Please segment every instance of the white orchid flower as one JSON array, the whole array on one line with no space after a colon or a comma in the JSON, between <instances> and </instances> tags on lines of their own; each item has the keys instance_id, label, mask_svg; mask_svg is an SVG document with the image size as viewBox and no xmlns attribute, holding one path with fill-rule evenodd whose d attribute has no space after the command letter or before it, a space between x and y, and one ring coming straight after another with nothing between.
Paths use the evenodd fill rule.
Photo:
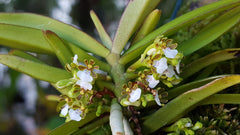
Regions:
<instances>
[{"instance_id":1,"label":"white orchid flower","mask_svg":"<svg viewBox=\"0 0 240 135\"><path fill-rule=\"evenodd\" d=\"M91 71L84 69L86 70L80 71L77 72L77 76L81 79L77 81L76 84L78 85L82 88L86 90L91 90L92 88L92 86L91 82L93 81L93 77L91 75Z\"/></svg>"},{"instance_id":2,"label":"white orchid flower","mask_svg":"<svg viewBox=\"0 0 240 135\"><path fill-rule=\"evenodd\" d=\"M129 101L131 102L135 102L136 101L140 98L141 94L141 90L142 89L138 88L135 90L131 90L133 91L129 94L130 96Z\"/></svg>"},{"instance_id":3,"label":"white orchid flower","mask_svg":"<svg viewBox=\"0 0 240 135\"><path fill-rule=\"evenodd\" d=\"M167 59L166 58L162 58L159 60L154 60L153 65L157 70L157 73L161 75L162 73L163 75L163 72L167 70L168 66L167 63Z\"/></svg>"},{"instance_id":4,"label":"white orchid flower","mask_svg":"<svg viewBox=\"0 0 240 135\"><path fill-rule=\"evenodd\" d=\"M152 76L154 75L147 75L146 81L148 81L150 89L151 88L152 88L156 87L159 82L159 80L157 80Z\"/></svg>"},{"instance_id":5,"label":"white orchid flower","mask_svg":"<svg viewBox=\"0 0 240 135\"><path fill-rule=\"evenodd\" d=\"M91 83L80 80L79 80L75 83L78 85L82 88L86 90L91 90L92 88L92 84Z\"/></svg>"},{"instance_id":6,"label":"white orchid flower","mask_svg":"<svg viewBox=\"0 0 240 135\"><path fill-rule=\"evenodd\" d=\"M86 82L92 82L93 81L93 77L91 75L91 71L84 69L83 71L79 71L77 72L77 76L82 80Z\"/></svg>"},{"instance_id":7,"label":"white orchid flower","mask_svg":"<svg viewBox=\"0 0 240 135\"><path fill-rule=\"evenodd\" d=\"M164 53L167 58L175 58L175 57L178 53L179 52L175 49L171 49L168 47L165 49L163 49Z\"/></svg>"},{"instance_id":8,"label":"white orchid flower","mask_svg":"<svg viewBox=\"0 0 240 135\"><path fill-rule=\"evenodd\" d=\"M164 73L166 76L170 78L174 75L176 75L174 69L172 65L169 65L168 68Z\"/></svg>"},{"instance_id":9,"label":"white orchid flower","mask_svg":"<svg viewBox=\"0 0 240 135\"><path fill-rule=\"evenodd\" d=\"M63 116L66 116L68 113L69 107L67 103L61 110L60 114Z\"/></svg>"},{"instance_id":10,"label":"white orchid flower","mask_svg":"<svg viewBox=\"0 0 240 135\"><path fill-rule=\"evenodd\" d=\"M82 119L80 115L82 114L82 111L78 109L76 110L70 109L69 112L69 116L71 120L80 121Z\"/></svg>"},{"instance_id":11,"label":"white orchid flower","mask_svg":"<svg viewBox=\"0 0 240 135\"><path fill-rule=\"evenodd\" d=\"M82 111L78 109L76 110L71 109L67 103L62 109L60 113L60 115L65 116L63 117L67 116L67 119L75 120L76 121L80 121L82 119L80 115L82 114ZM68 117L67 115L68 113Z\"/></svg>"}]
</instances>

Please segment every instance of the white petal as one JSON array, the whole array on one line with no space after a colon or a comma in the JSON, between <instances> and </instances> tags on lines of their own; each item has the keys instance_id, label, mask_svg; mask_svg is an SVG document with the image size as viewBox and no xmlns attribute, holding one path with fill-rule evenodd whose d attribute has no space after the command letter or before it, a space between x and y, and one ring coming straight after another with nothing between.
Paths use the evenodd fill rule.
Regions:
<instances>
[{"instance_id":1,"label":"white petal","mask_svg":"<svg viewBox=\"0 0 240 135\"><path fill-rule=\"evenodd\" d=\"M185 124L185 127L191 127L193 125L189 122Z\"/></svg>"},{"instance_id":2,"label":"white petal","mask_svg":"<svg viewBox=\"0 0 240 135\"><path fill-rule=\"evenodd\" d=\"M172 65L169 65L167 71L165 72L166 76L171 78L173 75L176 75L174 69Z\"/></svg>"},{"instance_id":3,"label":"white petal","mask_svg":"<svg viewBox=\"0 0 240 135\"><path fill-rule=\"evenodd\" d=\"M79 55L75 54L73 59L73 63L77 64L78 66L78 60L77 62L78 56Z\"/></svg>"},{"instance_id":4,"label":"white petal","mask_svg":"<svg viewBox=\"0 0 240 135\"><path fill-rule=\"evenodd\" d=\"M178 53L179 52L175 49L165 48L167 49L163 49L164 53L167 58L174 58Z\"/></svg>"},{"instance_id":5,"label":"white petal","mask_svg":"<svg viewBox=\"0 0 240 135\"><path fill-rule=\"evenodd\" d=\"M137 90L132 90L131 94L130 92L130 96L129 100L130 102L134 102L138 100L140 98L141 94L141 89L139 88L135 89Z\"/></svg>"},{"instance_id":6,"label":"white petal","mask_svg":"<svg viewBox=\"0 0 240 135\"><path fill-rule=\"evenodd\" d=\"M165 58L161 58L161 59L157 61L156 59L153 63L153 66L156 67L157 71L157 73L162 74L168 67L167 63L167 59Z\"/></svg>"},{"instance_id":7,"label":"white petal","mask_svg":"<svg viewBox=\"0 0 240 135\"><path fill-rule=\"evenodd\" d=\"M64 116L66 116L68 112L69 107L67 103L61 110L60 114Z\"/></svg>"},{"instance_id":8,"label":"white petal","mask_svg":"<svg viewBox=\"0 0 240 135\"><path fill-rule=\"evenodd\" d=\"M148 50L147 55L154 55L156 53L156 49L154 48L150 48L152 49Z\"/></svg>"},{"instance_id":9,"label":"white petal","mask_svg":"<svg viewBox=\"0 0 240 135\"><path fill-rule=\"evenodd\" d=\"M156 86L159 82L159 80L157 80L152 76L154 75L147 75L146 81L147 80L149 84L150 89L151 88L157 87Z\"/></svg>"},{"instance_id":10,"label":"white petal","mask_svg":"<svg viewBox=\"0 0 240 135\"><path fill-rule=\"evenodd\" d=\"M78 110L76 110L70 109L69 112L69 116L71 120L80 121L82 119L80 115L81 115L82 111Z\"/></svg>"},{"instance_id":11,"label":"white petal","mask_svg":"<svg viewBox=\"0 0 240 135\"><path fill-rule=\"evenodd\" d=\"M93 69L93 73L94 72L98 74L107 75L109 73L104 71L103 71L99 69Z\"/></svg>"},{"instance_id":12,"label":"white petal","mask_svg":"<svg viewBox=\"0 0 240 135\"><path fill-rule=\"evenodd\" d=\"M91 83L80 80L79 80L75 83L78 85L82 88L86 90L91 90L92 88L92 87Z\"/></svg>"},{"instance_id":13,"label":"white petal","mask_svg":"<svg viewBox=\"0 0 240 135\"><path fill-rule=\"evenodd\" d=\"M158 105L161 106L161 103L159 98L158 91L157 91L155 96L154 97L155 100Z\"/></svg>"},{"instance_id":14,"label":"white petal","mask_svg":"<svg viewBox=\"0 0 240 135\"><path fill-rule=\"evenodd\" d=\"M86 70L80 71L77 72L77 76L83 81L88 82L92 82L93 81L93 77L91 75L91 71L84 69Z\"/></svg>"},{"instance_id":15,"label":"white petal","mask_svg":"<svg viewBox=\"0 0 240 135\"><path fill-rule=\"evenodd\" d=\"M180 64L181 60L179 60L178 64L176 66L176 70L179 75L180 72Z\"/></svg>"}]
</instances>

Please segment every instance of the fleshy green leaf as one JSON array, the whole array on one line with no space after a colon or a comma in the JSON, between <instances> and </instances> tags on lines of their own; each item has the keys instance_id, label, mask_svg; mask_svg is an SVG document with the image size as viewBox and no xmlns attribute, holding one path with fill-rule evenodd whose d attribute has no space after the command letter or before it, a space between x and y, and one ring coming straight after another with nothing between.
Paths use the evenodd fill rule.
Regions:
<instances>
[{"instance_id":1,"label":"fleshy green leaf","mask_svg":"<svg viewBox=\"0 0 240 135\"><path fill-rule=\"evenodd\" d=\"M232 59L237 58L240 56L240 49L238 48L235 48L231 49L227 49L218 51L203 57L199 59L194 61L185 67L182 72L181 75L182 78L186 78L196 73L205 67L206 67L214 63L216 63L218 62Z\"/></svg>"},{"instance_id":2,"label":"fleshy green leaf","mask_svg":"<svg viewBox=\"0 0 240 135\"><path fill-rule=\"evenodd\" d=\"M72 134L73 135L83 135L90 131L98 128L101 127L101 126L109 121L109 116L106 116L98 120L94 121L94 122L87 125L86 125L77 131Z\"/></svg>"},{"instance_id":3,"label":"fleshy green leaf","mask_svg":"<svg viewBox=\"0 0 240 135\"><path fill-rule=\"evenodd\" d=\"M35 57L35 56L32 55L18 50L11 50L11 52L9 52L9 55L12 55L20 57L28 60L40 63L44 64L44 62L43 62Z\"/></svg>"},{"instance_id":4,"label":"fleshy green leaf","mask_svg":"<svg viewBox=\"0 0 240 135\"><path fill-rule=\"evenodd\" d=\"M15 56L10 55L6 55L2 54L1 56L0 54L0 63L1 63L17 71L24 73L37 79L42 80L49 82L55 83L60 80L65 79L72 77L72 75L66 71L61 69L50 66L36 62L25 59Z\"/></svg>"},{"instance_id":5,"label":"fleshy green leaf","mask_svg":"<svg viewBox=\"0 0 240 135\"><path fill-rule=\"evenodd\" d=\"M96 118L97 117L95 112L91 112L93 113L88 113L85 118L80 121L70 121L62 125L51 131L48 135L70 135L74 133L75 132L76 132L86 124L90 122ZM108 112L110 111L110 107L103 107L102 109L102 113Z\"/></svg>"},{"instance_id":6,"label":"fleshy green leaf","mask_svg":"<svg viewBox=\"0 0 240 135\"><path fill-rule=\"evenodd\" d=\"M240 104L240 94L215 94L207 98L200 102L201 105L216 104Z\"/></svg>"},{"instance_id":7,"label":"fleshy green leaf","mask_svg":"<svg viewBox=\"0 0 240 135\"><path fill-rule=\"evenodd\" d=\"M217 79L201 87L188 91L177 97L151 115L144 121L143 126L143 134L147 134L151 133L164 126L183 116L183 115L187 113L186 110L188 110L193 107L201 101L214 94L218 92L236 84L240 83L240 75L230 75L232 76L228 76L221 78Z\"/></svg>"},{"instance_id":8,"label":"fleshy green leaf","mask_svg":"<svg viewBox=\"0 0 240 135\"><path fill-rule=\"evenodd\" d=\"M112 40L111 39L105 30L99 19L93 10L91 10L90 13L92 19L96 28L96 30L97 30L101 40L105 46L109 49L111 49L112 44Z\"/></svg>"},{"instance_id":9,"label":"fleshy green leaf","mask_svg":"<svg viewBox=\"0 0 240 135\"><path fill-rule=\"evenodd\" d=\"M26 51L36 52L37 53L54 54L54 53L48 43L45 39L43 35L41 30L36 29L27 27L13 25L5 24L0 24L0 44L6 46ZM1 21L1 16L0 19Z\"/></svg>"},{"instance_id":10,"label":"fleshy green leaf","mask_svg":"<svg viewBox=\"0 0 240 135\"><path fill-rule=\"evenodd\" d=\"M188 26L212 14L218 13L222 11L230 9L233 7L240 5L240 1L238 0L224 0L216 2L215 2L194 10L183 15L160 27L156 30L149 34L147 36L127 50L120 60L119 62L122 64L125 64L133 60L140 55L149 44L158 36L162 34L166 36L168 36L176 32L180 29L184 27Z\"/></svg>"},{"instance_id":11,"label":"fleshy green leaf","mask_svg":"<svg viewBox=\"0 0 240 135\"><path fill-rule=\"evenodd\" d=\"M180 86L169 90L168 93L167 99L169 100L174 98L180 95L185 92L189 91L189 90L197 88L202 86L216 79L221 78L226 76L228 75L221 75L219 76L215 76L207 78L200 80L199 80L192 82L180 85Z\"/></svg>"},{"instance_id":12,"label":"fleshy green leaf","mask_svg":"<svg viewBox=\"0 0 240 135\"><path fill-rule=\"evenodd\" d=\"M116 32L116 34L113 41L112 52L117 53L115 54L120 54L122 50L132 35L139 27L145 18L157 5L160 1L161 0L130 0L120 20L118 28Z\"/></svg>"},{"instance_id":13,"label":"fleshy green leaf","mask_svg":"<svg viewBox=\"0 0 240 135\"><path fill-rule=\"evenodd\" d=\"M87 114L84 120L83 118L81 121L70 121L62 125L51 131L48 135L70 135L75 132L79 130L78 129L87 123L91 121L96 118L96 114L93 112L88 114Z\"/></svg>"},{"instance_id":14,"label":"fleshy green leaf","mask_svg":"<svg viewBox=\"0 0 240 135\"><path fill-rule=\"evenodd\" d=\"M43 31L44 36L48 42L50 46L51 46L55 53L61 63L63 67L67 64L72 62L71 58L73 57L73 53L70 50L64 43L54 32L47 30L48 31Z\"/></svg>"},{"instance_id":15,"label":"fleshy green leaf","mask_svg":"<svg viewBox=\"0 0 240 135\"><path fill-rule=\"evenodd\" d=\"M161 10L156 9L153 11L147 16L139 30L134 38L132 42L132 44L134 44L143 38L148 34L153 31L156 27L159 21L161 14Z\"/></svg>"},{"instance_id":16,"label":"fleshy green leaf","mask_svg":"<svg viewBox=\"0 0 240 135\"><path fill-rule=\"evenodd\" d=\"M30 27L43 30L50 30L56 33L59 37L80 47L83 49L103 57L107 56L109 52L110 51L97 41L85 33L72 26L65 24L54 19L39 15L27 13L1 13L0 16L0 23L12 24L17 25L23 26Z\"/></svg>"},{"instance_id":17,"label":"fleshy green leaf","mask_svg":"<svg viewBox=\"0 0 240 135\"><path fill-rule=\"evenodd\" d=\"M194 37L193 38L182 43L178 46L178 50L184 54L184 55L188 55L201 48L218 38L220 36L234 26L239 23L240 19L240 6L239 6L227 12L219 17L204 28Z\"/></svg>"}]
</instances>

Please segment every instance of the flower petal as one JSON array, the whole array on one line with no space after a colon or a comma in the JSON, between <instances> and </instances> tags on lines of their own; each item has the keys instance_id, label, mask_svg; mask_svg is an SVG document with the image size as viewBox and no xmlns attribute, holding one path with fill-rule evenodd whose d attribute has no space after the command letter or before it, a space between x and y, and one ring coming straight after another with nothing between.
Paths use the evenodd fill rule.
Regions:
<instances>
[{"instance_id":1,"label":"flower petal","mask_svg":"<svg viewBox=\"0 0 240 135\"><path fill-rule=\"evenodd\" d=\"M159 106L161 106L161 103L159 97L158 92L157 90L155 97L154 95L154 99Z\"/></svg>"},{"instance_id":2,"label":"flower petal","mask_svg":"<svg viewBox=\"0 0 240 135\"><path fill-rule=\"evenodd\" d=\"M178 53L179 52L175 49L171 49L168 47L165 49L163 49L164 53L167 58L174 58Z\"/></svg>"},{"instance_id":3,"label":"flower petal","mask_svg":"<svg viewBox=\"0 0 240 135\"><path fill-rule=\"evenodd\" d=\"M176 66L176 70L179 75L180 72L180 64L181 60L179 60L178 64Z\"/></svg>"},{"instance_id":4,"label":"flower petal","mask_svg":"<svg viewBox=\"0 0 240 135\"><path fill-rule=\"evenodd\" d=\"M172 65L169 65L168 68L165 73L167 77L171 78L173 75L176 75L174 69Z\"/></svg>"},{"instance_id":5,"label":"flower petal","mask_svg":"<svg viewBox=\"0 0 240 135\"><path fill-rule=\"evenodd\" d=\"M153 66L156 67L157 71L157 73L162 74L168 67L167 63L167 59L165 58L161 58L160 60L156 60L153 62Z\"/></svg>"},{"instance_id":6,"label":"flower petal","mask_svg":"<svg viewBox=\"0 0 240 135\"><path fill-rule=\"evenodd\" d=\"M75 83L78 85L82 88L86 90L91 90L92 88L92 87L91 83L80 80L79 80Z\"/></svg>"},{"instance_id":7,"label":"flower petal","mask_svg":"<svg viewBox=\"0 0 240 135\"><path fill-rule=\"evenodd\" d=\"M154 75L147 75L146 81L148 81L150 89L151 88L157 87L156 86L159 82L159 80L157 80L152 76Z\"/></svg>"},{"instance_id":8,"label":"flower petal","mask_svg":"<svg viewBox=\"0 0 240 135\"><path fill-rule=\"evenodd\" d=\"M84 69L86 70L80 71L77 72L77 76L83 81L88 82L92 82L93 81L93 77L91 75L91 71Z\"/></svg>"},{"instance_id":9,"label":"flower petal","mask_svg":"<svg viewBox=\"0 0 240 135\"><path fill-rule=\"evenodd\" d=\"M78 110L79 109L75 110L71 109L69 111L69 116L71 120L80 121L82 119L80 115L81 115L82 111Z\"/></svg>"},{"instance_id":10,"label":"flower petal","mask_svg":"<svg viewBox=\"0 0 240 135\"><path fill-rule=\"evenodd\" d=\"M150 48L152 49L148 50L147 55L154 55L156 53L156 49L154 48Z\"/></svg>"},{"instance_id":11,"label":"flower petal","mask_svg":"<svg viewBox=\"0 0 240 135\"><path fill-rule=\"evenodd\" d=\"M78 66L78 60L77 62L78 56L79 55L75 54L73 59L73 63L77 64Z\"/></svg>"},{"instance_id":12,"label":"flower petal","mask_svg":"<svg viewBox=\"0 0 240 135\"><path fill-rule=\"evenodd\" d=\"M66 116L68 112L69 107L67 103L61 110L60 114L64 116Z\"/></svg>"},{"instance_id":13,"label":"flower petal","mask_svg":"<svg viewBox=\"0 0 240 135\"><path fill-rule=\"evenodd\" d=\"M136 101L140 98L141 94L141 90L142 89L138 88L135 90L131 90L133 91L129 94L130 96L129 101L131 102L135 102Z\"/></svg>"}]
</instances>

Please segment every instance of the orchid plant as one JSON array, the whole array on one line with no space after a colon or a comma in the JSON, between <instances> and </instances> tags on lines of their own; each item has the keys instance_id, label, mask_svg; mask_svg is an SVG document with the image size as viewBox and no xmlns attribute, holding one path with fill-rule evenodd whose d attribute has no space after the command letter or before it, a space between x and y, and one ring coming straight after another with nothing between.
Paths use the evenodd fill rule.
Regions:
<instances>
[{"instance_id":1,"label":"orchid plant","mask_svg":"<svg viewBox=\"0 0 240 135\"><path fill-rule=\"evenodd\" d=\"M48 95L46 98L52 101L58 102L57 110L60 116L66 118L66 123L55 129L49 133L50 135L69 134L95 134L99 133L103 130L102 125L110 125L112 135L150 134L162 129L166 126L175 122L174 127L183 120L187 120L183 126L178 128L191 134L202 126L198 121L194 126L188 124L192 121L181 117L199 105L206 104L218 104L225 103L231 104L240 103L240 94L235 94L229 95L216 93L236 84L240 83L240 75L223 75L206 78L202 80L193 81L189 81L189 77L208 66L218 62L236 58L239 56L240 48L234 48L221 50L208 55L194 61L189 64L185 65L184 61L187 61L194 52L207 45L238 24L240 19L240 0L224 0L213 3L194 10L179 17L157 28L156 27L161 15L161 11L155 8L160 2L160 0L130 0L120 20L114 39L110 38L94 11L89 12L101 40L100 42L74 27L44 16L27 13L0 13L0 44L6 46L16 49L7 54L0 54L0 63L4 64L13 69L31 76L37 79L47 81L59 91L62 95ZM167 38L173 35L181 29L191 25L212 15L217 16L206 26L201 30L192 38L178 44L173 39ZM62 65L62 69L48 65L38 59L27 52L39 54L55 55ZM131 119L134 124L130 124L128 119ZM140 115L139 111L144 113Z\"/></svg>"}]
</instances>

